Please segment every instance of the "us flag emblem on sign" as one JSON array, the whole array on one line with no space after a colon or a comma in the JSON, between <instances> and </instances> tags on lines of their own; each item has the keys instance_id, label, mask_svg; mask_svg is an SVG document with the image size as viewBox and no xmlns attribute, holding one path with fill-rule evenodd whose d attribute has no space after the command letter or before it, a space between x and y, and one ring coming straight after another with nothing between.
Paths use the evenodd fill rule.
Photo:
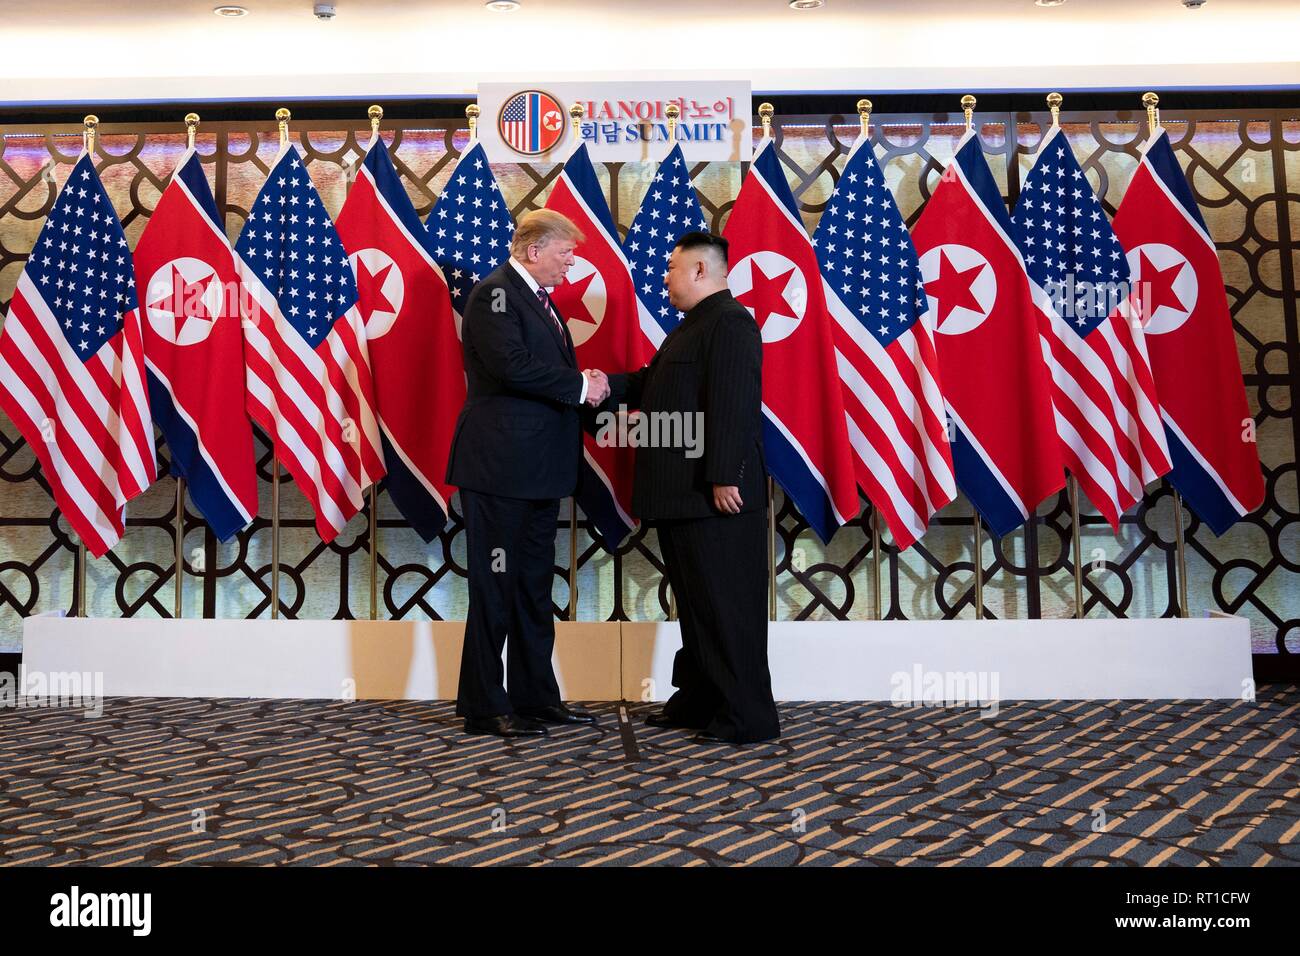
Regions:
<instances>
[{"instance_id":1,"label":"us flag emblem on sign","mask_svg":"<svg viewBox=\"0 0 1300 956\"><path fill-rule=\"evenodd\" d=\"M564 111L557 100L545 92L530 90L518 94L505 101L499 117L499 129L503 140L514 150L525 155L537 155L547 152L561 139L565 126Z\"/></svg>"}]
</instances>

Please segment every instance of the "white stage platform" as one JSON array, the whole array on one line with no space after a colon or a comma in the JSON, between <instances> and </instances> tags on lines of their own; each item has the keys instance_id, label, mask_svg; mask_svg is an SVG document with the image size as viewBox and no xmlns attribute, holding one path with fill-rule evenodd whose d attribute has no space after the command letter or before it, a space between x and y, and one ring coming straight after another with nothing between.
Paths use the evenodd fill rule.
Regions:
<instances>
[{"instance_id":1,"label":"white stage platform","mask_svg":"<svg viewBox=\"0 0 1300 956\"><path fill-rule=\"evenodd\" d=\"M1254 698L1249 625L1242 617L1216 616L1186 619L863 622L783 622L770 625L769 644L774 693L779 700L965 701L1056 699ZM102 673L103 696L257 697L331 699L454 699L464 623L228 620L89 619L33 617L24 622L23 667L28 674ZM563 697L574 700L662 700L671 694L672 659L681 642L676 623L558 623L555 660Z\"/></svg>"}]
</instances>

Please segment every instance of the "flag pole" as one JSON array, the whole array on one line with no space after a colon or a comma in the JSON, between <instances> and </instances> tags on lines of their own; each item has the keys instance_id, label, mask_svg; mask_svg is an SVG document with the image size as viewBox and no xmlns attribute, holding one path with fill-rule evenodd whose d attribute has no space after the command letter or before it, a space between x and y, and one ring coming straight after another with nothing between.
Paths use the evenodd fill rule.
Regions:
<instances>
[{"instance_id":1,"label":"flag pole","mask_svg":"<svg viewBox=\"0 0 1300 956\"><path fill-rule=\"evenodd\" d=\"M75 589L76 593L76 613L78 617L86 618L87 569L88 555L84 540L79 539L76 563ZM84 117L83 147L91 158L92 165L96 145L98 118L94 113Z\"/></svg>"},{"instance_id":2,"label":"flag pole","mask_svg":"<svg viewBox=\"0 0 1300 956\"><path fill-rule=\"evenodd\" d=\"M377 484L371 484L368 493L369 514L368 530L369 617L372 621L378 618L377 565ZM371 105L367 112L371 129L371 148L379 139L379 126L383 116L383 108L378 105Z\"/></svg>"},{"instance_id":3,"label":"flag pole","mask_svg":"<svg viewBox=\"0 0 1300 956\"><path fill-rule=\"evenodd\" d=\"M86 618L86 579L87 551L84 541L79 541L76 562L76 578L75 582L76 590L75 612L77 617Z\"/></svg>"},{"instance_id":4,"label":"flag pole","mask_svg":"<svg viewBox=\"0 0 1300 956\"><path fill-rule=\"evenodd\" d=\"M1074 474L1069 474L1067 483L1071 512L1074 591L1075 593L1075 617L1081 620L1084 616L1082 556L1078 482ZM1051 114L1051 129L1059 129L1059 113L1064 98L1057 92L1052 92L1045 98Z\"/></svg>"},{"instance_id":5,"label":"flag pole","mask_svg":"<svg viewBox=\"0 0 1300 956\"><path fill-rule=\"evenodd\" d=\"M173 619L180 619L183 615L184 571L183 556L184 526L184 506L185 484L184 478L178 474L176 478L175 527L174 533L175 563L175 585ZM201 120L197 113L191 112L184 117L187 136L187 149L192 150L195 146L197 128Z\"/></svg>"},{"instance_id":6,"label":"flag pole","mask_svg":"<svg viewBox=\"0 0 1300 956\"><path fill-rule=\"evenodd\" d=\"M1170 484L1173 496L1175 535L1175 575L1178 598L1178 616L1185 618L1189 616L1187 592L1187 573L1183 521L1183 506L1180 492ZM1159 111L1159 96L1154 92L1148 92L1142 95L1142 102L1147 114L1149 137L1154 136L1161 126Z\"/></svg>"},{"instance_id":7,"label":"flag pole","mask_svg":"<svg viewBox=\"0 0 1300 956\"><path fill-rule=\"evenodd\" d=\"M669 152L676 146L676 129L680 115L680 107L675 103L670 103L665 108L669 144L668 148ZM676 621L678 617L675 595L670 584L668 589L669 595L668 621Z\"/></svg>"},{"instance_id":8,"label":"flag pole","mask_svg":"<svg viewBox=\"0 0 1300 956\"><path fill-rule=\"evenodd\" d=\"M878 509L873 501L871 507L872 567L872 598L873 620L882 620L881 557L880 553L881 539ZM856 106L860 119L861 130L860 135L864 148L871 148L869 140L870 116L873 105L869 99L863 98L858 100Z\"/></svg>"},{"instance_id":9,"label":"flag pole","mask_svg":"<svg viewBox=\"0 0 1300 956\"><path fill-rule=\"evenodd\" d=\"M279 582L280 568L279 561L280 539L280 465L278 454L274 450L274 436L273 438L272 487L272 574L271 619L276 620L279 616ZM289 143L289 133L288 124L291 118L291 111L286 108L279 108L275 115L278 127L279 142L282 151Z\"/></svg>"},{"instance_id":10,"label":"flag pole","mask_svg":"<svg viewBox=\"0 0 1300 956\"><path fill-rule=\"evenodd\" d=\"M977 620L982 620L984 615L983 596L982 535L981 521L978 509L974 509L973 524L974 550L973 555L974 561L975 615ZM960 101L963 112L966 131L971 131L973 123L973 112L977 102L975 95L965 94Z\"/></svg>"},{"instance_id":11,"label":"flag pole","mask_svg":"<svg viewBox=\"0 0 1300 956\"><path fill-rule=\"evenodd\" d=\"M769 587L769 618L772 622L777 620L776 568L776 540L774 506L774 480L769 476L767 483L768 539Z\"/></svg>"},{"instance_id":12,"label":"flag pole","mask_svg":"<svg viewBox=\"0 0 1300 956\"><path fill-rule=\"evenodd\" d=\"M577 573L578 560L577 549L577 506L576 497L572 497L571 502L569 527L570 535L569 590L569 621L577 620L577 604L578 596ZM585 113L584 106L575 102L569 109L574 147L576 149L581 140L581 122Z\"/></svg>"},{"instance_id":13,"label":"flag pole","mask_svg":"<svg viewBox=\"0 0 1300 956\"><path fill-rule=\"evenodd\" d=\"M773 479L769 476L767 483L768 513L769 614L770 621L777 621L776 558L776 539L774 506L775 498ZM774 107L770 102L764 102L759 105L758 112L762 126L762 140L768 140L772 134L771 130Z\"/></svg>"},{"instance_id":14,"label":"flag pole","mask_svg":"<svg viewBox=\"0 0 1300 956\"><path fill-rule=\"evenodd\" d=\"M872 567L873 619L878 621L882 619L881 563L880 559L881 537L878 518L878 510L873 502L871 509L872 557Z\"/></svg>"}]
</instances>

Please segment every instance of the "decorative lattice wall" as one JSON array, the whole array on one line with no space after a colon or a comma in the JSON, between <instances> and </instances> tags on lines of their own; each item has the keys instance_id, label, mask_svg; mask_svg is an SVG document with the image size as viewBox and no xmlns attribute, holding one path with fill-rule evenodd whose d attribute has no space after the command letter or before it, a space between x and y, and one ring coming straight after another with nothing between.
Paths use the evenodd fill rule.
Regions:
<instances>
[{"instance_id":1,"label":"decorative lattice wall","mask_svg":"<svg viewBox=\"0 0 1300 956\"><path fill-rule=\"evenodd\" d=\"M1290 111L1238 109L1163 116L1218 246L1267 485L1265 506L1218 539L1187 514L1188 586L1193 614L1213 608L1249 616L1257 651L1300 651L1300 507L1297 496L1295 396L1300 392L1300 324L1297 319L1295 231L1300 231L1300 117ZM0 650L18 649L23 615L74 607L76 541L57 512L34 457L9 421L0 416ZM1085 607L1089 617L1170 615L1175 608L1173 506L1169 487L1159 483L1126 519L1118 537L1084 502ZM776 556L779 618L862 619L871 616L871 542L869 509L823 546L778 490ZM361 514L328 546L315 537L305 499L287 481L281 496L281 602L285 617L367 617L370 609L368 517ZM586 620L664 618L669 603L654 533L639 532L612 556L594 544L580 515L576 554L571 556L567 512L557 529L556 614ZM163 448L162 478L128 509L128 534L112 553L87 565L87 611L93 616L169 616L173 606L175 484L167 475ZM1066 617L1074 613L1069 507L1065 494L1040 506L1034 522L999 541L984 536L985 608L992 617ZM260 517L233 541L219 545L192 510L185 515L184 616L261 617L270 614L270 451L259 443ZM82 145L78 126L0 127L0 305L6 306L38 231ZM461 619L465 612L464 534L457 514L433 546L424 545L381 494L376 549L379 617ZM974 613L971 509L962 498L945 510L919 544L901 555L885 537L882 550L883 612L893 618L971 617ZM101 174L132 242L139 236L185 143L183 125L103 124L97 152ZM914 221L962 133L960 115L876 115L872 129L887 177L909 223ZM809 230L815 227L858 130L857 116L777 116L782 157ZM233 243L278 146L272 122L204 124L197 139ZM1144 128L1137 112L1063 113L1064 128L1091 182L1112 214L1137 163ZM406 120L383 133L420 215L427 215L468 138L462 122ZM294 124L294 136L330 212L337 215L369 131L362 109L356 117ZM1045 112L975 115L993 173L1011 204L1047 121ZM653 174L654 163L623 163L600 168L615 219L626 231ZM713 229L723 227L743 177L740 163L708 163L692 171ZM543 204L558 167L504 164L494 168L516 215ZM577 559L578 607L569 609L568 567Z\"/></svg>"}]
</instances>

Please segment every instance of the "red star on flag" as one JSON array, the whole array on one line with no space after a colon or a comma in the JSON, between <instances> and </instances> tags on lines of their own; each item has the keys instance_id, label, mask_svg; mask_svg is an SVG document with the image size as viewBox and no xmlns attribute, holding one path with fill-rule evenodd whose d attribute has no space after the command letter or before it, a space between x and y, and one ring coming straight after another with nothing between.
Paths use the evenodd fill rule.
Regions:
<instances>
[{"instance_id":1,"label":"red star on flag","mask_svg":"<svg viewBox=\"0 0 1300 956\"><path fill-rule=\"evenodd\" d=\"M571 320L584 322L594 325L599 324L584 303L583 299L596 274L592 272L576 282L570 282L566 277L565 281L555 288L551 295L552 302L561 315Z\"/></svg>"},{"instance_id":2,"label":"red star on flag","mask_svg":"<svg viewBox=\"0 0 1300 956\"><path fill-rule=\"evenodd\" d=\"M202 321L213 321L203 302L208 287L215 277L215 273L210 273L195 283L189 283L174 264L172 270L172 289L162 297L149 304L148 308L170 313L173 320L172 341L178 341L182 330L188 320L192 318Z\"/></svg>"},{"instance_id":3,"label":"red star on flag","mask_svg":"<svg viewBox=\"0 0 1300 956\"><path fill-rule=\"evenodd\" d=\"M1161 306L1168 306L1181 312L1188 311L1173 288L1174 283L1180 275L1185 264L1181 262L1161 271L1150 261L1145 252L1140 252L1141 272L1139 295L1143 308L1143 317L1148 319L1156 313Z\"/></svg>"},{"instance_id":4,"label":"red star on flag","mask_svg":"<svg viewBox=\"0 0 1300 956\"><path fill-rule=\"evenodd\" d=\"M978 313L983 311L971 290L971 286L985 267L984 262L965 270L958 270L948 258L946 252L940 252L940 276L924 285L926 294L938 300L939 304L938 324L942 324L955 308L962 307Z\"/></svg>"},{"instance_id":5,"label":"red star on flag","mask_svg":"<svg viewBox=\"0 0 1300 956\"><path fill-rule=\"evenodd\" d=\"M396 308L383 292L383 286L389 273L394 266L391 262L376 273L371 273L362 260L358 257L357 265L358 309L363 321L367 321L376 312L396 313Z\"/></svg>"},{"instance_id":6,"label":"red star on flag","mask_svg":"<svg viewBox=\"0 0 1300 956\"><path fill-rule=\"evenodd\" d=\"M751 289L736 298L738 302L752 310L757 324L761 330L768 319L773 314L798 317L785 297L785 290L788 286L790 278L796 270L792 268L777 276L770 278L764 273L755 260L750 260Z\"/></svg>"}]
</instances>

